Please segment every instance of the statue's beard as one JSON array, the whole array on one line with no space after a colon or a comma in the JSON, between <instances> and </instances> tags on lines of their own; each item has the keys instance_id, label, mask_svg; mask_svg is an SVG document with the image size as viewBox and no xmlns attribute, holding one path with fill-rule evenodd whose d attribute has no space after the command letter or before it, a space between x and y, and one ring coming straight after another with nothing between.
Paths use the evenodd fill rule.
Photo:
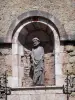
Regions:
<instances>
[{"instance_id":1,"label":"statue's beard","mask_svg":"<svg viewBox=\"0 0 75 100\"><path fill-rule=\"evenodd\" d=\"M38 43L37 45L33 45L33 48L36 49L39 45Z\"/></svg>"},{"instance_id":2,"label":"statue's beard","mask_svg":"<svg viewBox=\"0 0 75 100\"><path fill-rule=\"evenodd\" d=\"M34 43L33 46L35 47L39 45L40 43L39 41L38 43Z\"/></svg>"}]
</instances>

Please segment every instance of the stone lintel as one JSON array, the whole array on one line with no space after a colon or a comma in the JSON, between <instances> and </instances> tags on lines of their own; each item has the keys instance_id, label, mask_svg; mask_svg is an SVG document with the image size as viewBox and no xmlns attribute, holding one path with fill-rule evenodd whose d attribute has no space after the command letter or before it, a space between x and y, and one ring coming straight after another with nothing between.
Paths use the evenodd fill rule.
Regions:
<instances>
[{"instance_id":1,"label":"stone lintel","mask_svg":"<svg viewBox=\"0 0 75 100\"><path fill-rule=\"evenodd\" d=\"M16 88L11 88L11 91L17 91L22 90L20 91L27 90L62 90L63 88L63 86L33 86L29 87L22 87L24 88L20 87Z\"/></svg>"}]
</instances>

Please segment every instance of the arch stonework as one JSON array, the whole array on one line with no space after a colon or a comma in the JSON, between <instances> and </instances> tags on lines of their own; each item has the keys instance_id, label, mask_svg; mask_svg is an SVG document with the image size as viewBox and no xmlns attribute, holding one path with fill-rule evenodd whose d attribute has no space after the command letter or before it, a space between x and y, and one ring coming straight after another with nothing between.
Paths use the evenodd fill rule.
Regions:
<instances>
[{"instance_id":1,"label":"arch stonework","mask_svg":"<svg viewBox=\"0 0 75 100\"><path fill-rule=\"evenodd\" d=\"M18 41L18 36L21 30L26 24L31 23L33 22L31 21L29 21L25 23L19 25L20 22L25 19L29 17L38 16L40 16L49 20L55 25L55 27L52 25L51 25L48 23L42 20L38 21L40 22L47 25L52 31L54 35L54 39L55 47L54 49L55 53L55 81L56 79L55 84L57 86L59 86L63 84L61 80L62 80L62 65L61 61L60 48L60 39L63 39L66 34L64 29L63 27L57 19L53 16L48 13L40 11L34 10L36 11L32 11L25 13L21 14L23 15L17 16L19 17L15 20L13 22L10 27L8 32L6 41L11 42L12 42L12 59L15 59L13 60L12 61L12 77L13 77L12 81L14 81L14 84L10 85L13 87L20 87L21 85L21 81L22 73L23 69L21 68L20 67L20 58L22 54L23 56L23 47ZM16 60L16 63L13 62ZM58 32L57 30L58 28ZM60 80L60 84L59 82Z\"/></svg>"},{"instance_id":2,"label":"arch stonework","mask_svg":"<svg viewBox=\"0 0 75 100\"><path fill-rule=\"evenodd\" d=\"M12 37L14 33L13 33L14 32L14 29L16 31L19 26L18 25L20 24L20 22L22 22L25 19L29 18L29 17L33 17L33 16L39 16L39 17L42 17L47 19L50 21L55 25L55 27L58 29L59 35L60 36L60 40L64 40L66 36L67 37L66 32L65 32L64 26L61 24L60 21L53 16L55 17L47 12L44 12L44 11L32 10L32 11L26 12L18 16L12 23L10 26L8 32L7 31L6 42L11 42L12 41ZM54 26L53 27L54 27ZM16 29L16 30L15 29Z\"/></svg>"}]
</instances>

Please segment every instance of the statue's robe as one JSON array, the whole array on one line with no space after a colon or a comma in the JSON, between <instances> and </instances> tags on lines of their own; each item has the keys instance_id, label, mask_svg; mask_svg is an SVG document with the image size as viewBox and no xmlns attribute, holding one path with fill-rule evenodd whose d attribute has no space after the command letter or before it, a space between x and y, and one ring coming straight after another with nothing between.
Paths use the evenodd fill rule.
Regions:
<instances>
[{"instance_id":1,"label":"statue's robe","mask_svg":"<svg viewBox=\"0 0 75 100\"><path fill-rule=\"evenodd\" d=\"M44 83L44 50L42 46L38 46L38 47L34 49L33 47L31 55L32 56L33 64L34 71L33 78L33 83L36 85L43 85Z\"/></svg>"}]
</instances>

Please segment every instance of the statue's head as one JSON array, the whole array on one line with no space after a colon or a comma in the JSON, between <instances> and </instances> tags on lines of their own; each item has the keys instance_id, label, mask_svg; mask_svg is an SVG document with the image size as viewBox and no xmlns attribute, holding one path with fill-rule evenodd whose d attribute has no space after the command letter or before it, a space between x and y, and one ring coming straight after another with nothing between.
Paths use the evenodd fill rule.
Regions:
<instances>
[{"instance_id":1,"label":"statue's head","mask_svg":"<svg viewBox=\"0 0 75 100\"><path fill-rule=\"evenodd\" d=\"M36 37L32 39L33 45L34 46L38 46L40 44L40 40Z\"/></svg>"}]
</instances>

